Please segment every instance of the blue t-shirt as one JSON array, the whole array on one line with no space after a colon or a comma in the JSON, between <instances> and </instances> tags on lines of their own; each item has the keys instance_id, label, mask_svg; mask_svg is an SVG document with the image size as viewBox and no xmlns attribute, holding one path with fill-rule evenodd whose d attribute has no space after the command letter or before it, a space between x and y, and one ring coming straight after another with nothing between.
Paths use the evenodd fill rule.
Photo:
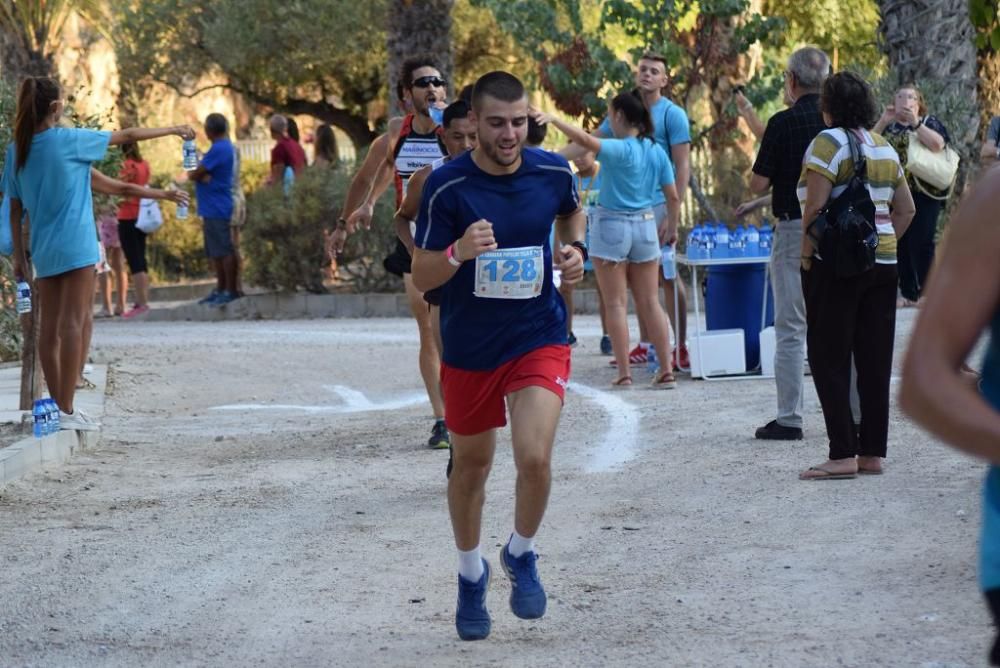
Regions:
<instances>
[{"instance_id":1,"label":"blue t-shirt","mask_svg":"<svg viewBox=\"0 0 1000 668\"><path fill-rule=\"evenodd\" d=\"M543 346L567 343L565 304L552 282L552 257L549 236L555 219L580 209L573 174L565 158L539 149L525 148L522 153L522 163L514 174L500 176L490 175L477 168L469 151L430 173L424 186L415 239L416 246L429 251L442 251L464 234L469 225L481 219L491 222L499 249L542 247L544 277L540 293L530 299L503 299L479 297L475 294L476 260L465 261L453 277L441 287L442 297L440 314L445 364L467 370L492 370L513 359Z\"/></svg>"},{"instance_id":2,"label":"blue t-shirt","mask_svg":"<svg viewBox=\"0 0 1000 668\"><path fill-rule=\"evenodd\" d=\"M601 139L601 146L597 156L603 171L603 179L598 199L599 206L616 211L637 211L649 208L658 203L653 196L654 192L659 193L659 201L664 201L661 187L674 183L674 172L666 153L659 145L646 138L629 137L624 139Z\"/></svg>"},{"instance_id":3,"label":"blue t-shirt","mask_svg":"<svg viewBox=\"0 0 1000 668\"><path fill-rule=\"evenodd\" d=\"M234 166L234 147L227 137L214 142L209 150L203 157L201 164L211 177L209 182L196 182L197 211L201 218L230 220L233 213L232 189Z\"/></svg>"},{"instance_id":4,"label":"blue t-shirt","mask_svg":"<svg viewBox=\"0 0 1000 668\"><path fill-rule=\"evenodd\" d=\"M684 109L674 103L665 97L662 97L649 109L654 128L653 137L657 144L663 148L673 166L672 156L670 150L674 146L691 142L689 119ZM606 117L598 129L606 137L614 137L609 121ZM654 205L663 203L665 199L661 191L657 188L652 194Z\"/></svg>"},{"instance_id":5,"label":"blue t-shirt","mask_svg":"<svg viewBox=\"0 0 1000 668\"><path fill-rule=\"evenodd\" d=\"M983 506L983 522L980 545L980 584L983 591L987 591L1000 588L1000 466L992 465L984 483ZM985 399L1000 413L1000 311L994 318L991 329L991 340L982 372L980 387Z\"/></svg>"},{"instance_id":6,"label":"blue t-shirt","mask_svg":"<svg viewBox=\"0 0 1000 668\"><path fill-rule=\"evenodd\" d=\"M21 169L17 169L14 144L8 148L6 159L11 166L8 184L11 198L20 200L30 218L31 228L31 258L39 278L49 277L98 263L100 259L91 190L91 165L106 155L111 132L55 127L34 135L27 162Z\"/></svg>"}]
</instances>

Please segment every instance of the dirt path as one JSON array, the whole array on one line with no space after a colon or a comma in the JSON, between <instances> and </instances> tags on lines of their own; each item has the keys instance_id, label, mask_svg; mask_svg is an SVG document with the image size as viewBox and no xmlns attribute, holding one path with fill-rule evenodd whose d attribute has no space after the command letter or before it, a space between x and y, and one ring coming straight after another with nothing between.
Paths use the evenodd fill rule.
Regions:
<instances>
[{"instance_id":1,"label":"dirt path","mask_svg":"<svg viewBox=\"0 0 1000 668\"><path fill-rule=\"evenodd\" d=\"M455 561L444 496L446 453L422 448L431 426L417 371L415 326L407 320L275 322L202 324L100 323L95 337L96 355L112 365L103 445L57 469L0 489L0 664L7 666L261 665L266 666L916 666L937 668L982 665L991 631L974 583L979 488L983 467L931 442L895 411L886 476L852 481L800 483L795 474L825 457L821 414L808 381L806 440L798 443L757 443L751 433L773 413L773 381L715 383L683 381L677 392L605 392L612 375L597 351L596 321L580 318L573 382L558 439L552 502L538 542L540 572L551 598L547 618L531 624L514 618L506 604L509 584L497 576L489 597L494 633L485 643L460 643L454 633ZM513 470L505 432L488 492L483 546L491 563L512 527ZM901 316L900 349L912 315Z\"/></svg>"}]
</instances>

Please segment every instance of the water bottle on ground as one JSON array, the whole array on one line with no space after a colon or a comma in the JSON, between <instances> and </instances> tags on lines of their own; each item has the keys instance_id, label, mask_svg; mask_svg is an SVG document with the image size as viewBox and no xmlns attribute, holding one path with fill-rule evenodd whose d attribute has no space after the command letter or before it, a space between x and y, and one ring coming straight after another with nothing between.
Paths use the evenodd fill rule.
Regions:
<instances>
[{"instance_id":1,"label":"water bottle on ground","mask_svg":"<svg viewBox=\"0 0 1000 668\"><path fill-rule=\"evenodd\" d=\"M746 257L758 257L761 255L760 246L760 234L759 229L755 226L749 225L746 230L744 252Z\"/></svg>"},{"instance_id":2,"label":"water bottle on ground","mask_svg":"<svg viewBox=\"0 0 1000 668\"><path fill-rule=\"evenodd\" d=\"M183 169L186 171L194 171L198 167L197 151L194 139L184 140L182 147L182 157Z\"/></svg>"},{"instance_id":3,"label":"water bottle on ground","mask_svg":"<svg viewBox=\"0 0 1000 668\"><path fill-rule=\"evenodd\" d=\"M19 316L31 312L31 294L30 285L22 279L17 282L16 287L16 310Z\"/></svg>"},{"instance_id":4,"label":"water bottle on ground","mask_svg":"<svg viewBox=\"0 0 1000 668\"><path fill-rule=\"evenodd\" d=\"M730 235L728 227L724 223L720 222L716 224L715 237L715 253L713 258L729 258L729 245Z\"/></svg>"},{"instance_id":5,"label":"water bottle on ground","mask_svg":"<svg viewBox=\"0 0 1000 668\"><path fill-rule=\"evenodd\" d=\"M54 399L49 399L51 414L50 412L51 426L51 433L58 433L60 430L60 411Z\"/></svg>"},{"instance_id":6,"label":"water bottle on ground","mask_svg":"<svg viewBox=\"0 0 1000 668\"><path fill-rule=\"evenodd\" d=\"M647 368L650 373L656 373L659 367L656 353L655 346L650 345L647 351Z\"/></svg>"},{"instance_id":7,"label":"water bottle on ground","mask_svg":"<svg viewBox=\"0 0 1000 668\"><path fill-rule=\"evenodd\" d=\"M39 438L45 437L46 421L46 411L43 399L34 400L32 413L33 421L33 433L34 437Z\"/></svg>"}]
</instances>

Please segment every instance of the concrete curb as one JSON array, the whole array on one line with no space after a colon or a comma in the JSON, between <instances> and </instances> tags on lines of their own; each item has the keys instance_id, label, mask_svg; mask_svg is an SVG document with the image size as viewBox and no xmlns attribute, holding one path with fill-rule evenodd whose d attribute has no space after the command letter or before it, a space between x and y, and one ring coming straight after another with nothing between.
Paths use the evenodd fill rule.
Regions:
<instances>
[{"instance_id":1,"label":"concrete curb","mask_svg":"<svg viewBox=\"0 0 1000 668\"><path fill-rule=\"evenodd\" d=\"M141 320L163 322L174 321L206 321L280 319L411 317L409 302L405 294L376 293L372 294L326 294L320 295L284 292L248 295L222 307L211 307L190 302L152 303L150 311ZM593 289L581 289L574 292L574 313L594 314L598 311L597 292Z\"/></svg>"},{"instance_id":2,"label":"concrete curb","mask_svg":"<svg viewBox=\"0 0 1000 668\"><path fill-rule=\"evenodd\" d=\"M40 439L32 436L24 438L5 448L0 449L0 487L38 469L60 465L79 450L96 447L101 440L102 429L89 432L81 432L65 430ZM94 365L94 370L86 375L97 386L96 390L89 390L78 391L75 403L90 415L99 420L103 417L107 376L107 367L103 365ZM21 423L23 411L3 411L0 415L0 421ZM20 373L19 367L15 372Z\"/></svg>"}]
</instances>

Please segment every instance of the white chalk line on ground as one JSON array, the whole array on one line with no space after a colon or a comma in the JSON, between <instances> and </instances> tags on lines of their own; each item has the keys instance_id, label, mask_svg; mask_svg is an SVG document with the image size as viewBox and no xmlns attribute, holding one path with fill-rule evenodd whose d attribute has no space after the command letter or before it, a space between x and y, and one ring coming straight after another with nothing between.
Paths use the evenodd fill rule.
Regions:
<instances>
[{"instance_id":1,"label":"white chalk line on ground","mask_svg":"<svg viewBox=\"0 0 1000 668\"><path fill-rule=\"evenodd\" d=\"M209 410L226 411L265 410L276 411L315 413L336 413L340 414L396 410L418 405L428 403L426 392L415 392L390 400L377 403L370 400L360 391L341 385L333 385L323 387L338 396L343 403L339 405L304 405L282 404L233 404L213 407Z\"/></svg>"},{"instance_id":2,"label":"white chalk line on ground","mask_svg":"<svg viewBox=\"0 0 1000 668\"><path fill-rule=\"evenodd\" d=\"M596 449L592 450L584 468L587 473L607 472L631 460L636 457L639 425L639 408L612 392L600 390L577 382L569 382L568 389L600 405L609 418L609 427Z\"/></svg>"}]
</instances>

